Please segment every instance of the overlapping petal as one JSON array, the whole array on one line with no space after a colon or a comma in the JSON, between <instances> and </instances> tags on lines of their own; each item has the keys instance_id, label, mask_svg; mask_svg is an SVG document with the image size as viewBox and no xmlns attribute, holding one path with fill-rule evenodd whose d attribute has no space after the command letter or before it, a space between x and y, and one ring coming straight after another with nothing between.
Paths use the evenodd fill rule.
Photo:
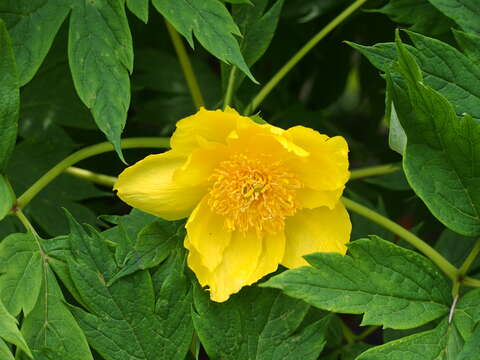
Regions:
<instances>
[{"instance_id":1,"label":"overlapping petal","mask_svg":"<svg viewBox=\"0 0 480 360\"><path fill-rule=\"evenodd\" d=\"M120 175L114 187L119 197L125 202L131 206L160 217L170 220L175 220L188 217L207 190L206 185L184 185L174 181L173 176L174 172L185 164L186 158L177 154L172 151L168 151L161 154L151 155L124 170Z\"/></svg>"},{"instance_id":2,"label":"overlapping petal","mask_svg":"<svg viewBox=\"0 0 480 360\"><path fill-rule=\"evenodd\" d=\"M330 209L326 207L321 207L313 209L304 209L300 211L294 216L287 219L285 226L286 244L284 257L282 263L285 267L292 268L309 265L303 257L304 255L316 252L334 252L344 254L347 249L345 244L350 240L351 224L348 213L342 203L338 202L334 209Z\"/></svg>"},{"instance_id":3,"label":"overlapping petal","mask_svg":"<svg viewBox=\"0 0 480 360\"><path fill-rule=\"evenodd\" d=\"M198 148L192 151L183 165L175 171L173 177L175 181L185 185L192 184L196 185L201 184L207 184L212 173L216 167L218 167L219 163L227 158L232 153L226 145L217 143L213 144L212 143L203 148Z\"/></svg>"},{"instance_id":4,"label":"overlapping petal","mask_svg":"<svg viewBox=\"0 0 480 360\"><path fill-rule=\"evenodd\" d=\"M224 250L221 262L213 269L208 269L205 265L203 261L204 254L200 253L191 241L190 230L184 244L189 251L188 260L188 265L195 273L199 282L203 287L207 286L210 292L211 299L218 302L222 302L227 300L231 294L238 292L242 287L250 285L262 278L263 276L276 270L283 255L285 244L285 238L282 232L278 234L260 237L254 232L250 232L244 233L237 231L230 233L230 239L227 246ZM224 236L229 236L226 232Z\"/></svg>"},{"instance_id":5,"label":"overlapping petal","mask_svg":"<svg viewBox=\"0 0 480 360\"><path fill-rule=\"evenodd\" d=\"M308 187L317 190L335 190L339 188L343 188L349 177L348 164L348 146L344 138L339 136L331 138L312 129L301 126L295 126L285 131L285 135L292 139L295 144L309 152L310 156L295 162L291 162L289 165L300 178L303 183Z\"/></svg>"},{"instance_id":6,"label":"overlapping petal","mask_svg":"<svg viewBox=\"0 0 480 360\"><path fill-rule=\"evenodd\" d=\"M172 149L181 154L188 155L194 150L209 142L224 143L231 132L244 124L252 124L253 122L250 118L241 116L234 109L227 107L224 111L220 110L210 111L202 108L195 114L185 118L177 122L175 131L171 138L170 142Z\"/></svg>"}]
</instances>

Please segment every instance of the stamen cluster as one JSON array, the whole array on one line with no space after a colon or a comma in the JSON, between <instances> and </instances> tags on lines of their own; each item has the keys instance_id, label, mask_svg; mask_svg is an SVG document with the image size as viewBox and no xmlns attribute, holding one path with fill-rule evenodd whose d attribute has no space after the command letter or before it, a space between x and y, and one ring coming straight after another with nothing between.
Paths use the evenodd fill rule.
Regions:
<instances>
[{"instance_id":1,"label":"stamen cluster","mask_svg":"<svg viewBox=\"0 0 480 360\"><path fill-rule=\"evenodd\" d=\"M284 227L285 217L294 215L299 207L295 192L303 186L294 174L279 161L275 161L268 155L255 155L243 153L234 155L230 158L220 163L213 173L210 179L213 184L208 195L208 203L212 211L225 218L225 227L231 231L238 230L244 232L254 229L259 235L265 232L275 233Z\"/></svg>"}]
</instances>

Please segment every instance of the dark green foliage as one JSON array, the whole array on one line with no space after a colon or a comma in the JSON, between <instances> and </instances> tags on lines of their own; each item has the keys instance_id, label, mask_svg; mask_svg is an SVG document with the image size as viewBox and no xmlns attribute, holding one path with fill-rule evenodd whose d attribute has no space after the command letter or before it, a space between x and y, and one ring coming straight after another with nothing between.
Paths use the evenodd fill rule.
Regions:
<instances>
[{"instance_id":1,"label":"dark green foliage","mask_svg":"<svg viewBox=\"0 0 480 360\"><path fill-rule=\"evenodd\" d=\"M0 18L0 172L4 172L5 168L13 150L17 134L17 126L19 107L19 86L16 67L10 37L4 23Z\"/></svg>"},{"instance_id":2,"label":"dark green foliage","mask_svg":"<svg viewBox=\"0 0 480 360\"><path fill-rule=\"evenodd\" d=\"M480 260L468 256L477 248L480 225L480 4L477 0L370 0L343 20L286 75L260 105L254 120L283 127L307 126L330 136L342 135L348 140L350 170L391 163L403 165L397 172L349 181L343 195L410 230L425 242L421 251L432 254L429 245L458 269L471 260L467 272L443 274L444 266L434 264L396 233L351 211L352 235L347 254L316 253L305 256L312 266L288 270L283 267L221 303L211 302L208 288L202 289L188 266L188 253L184 248L186 220L167 221L125 206L107 186L61 173L25 206L16 200L57 163L81 148L109 140L116 149L82 161L74 166L115 177L124 169L120 138L171 136L177 121L197 111L178 56L164 22L168 21L182 36L188 57L208 110L221 108L227 88L233 91L231 105L241 112L291 57L355 0L0 0L0 360L97 360L230 359L235 360L322 359L476 360L480 338L480 291L459 283L465 280L473 287L479 287ZM130 164L162 149L133 149L122 151ZM403 44L395 35L395 28L407 26Z\"/></svg>"},{"instance_id":3,"label":"dark green foliage","mask_svg":"<svg viewBox=\"0 0 480 360\"><path fill-rule=\"evenodd\" d=\"M447 288L447 281L429 261L416 253L397 246L375 237L355 241L349 245L350 256L345 257L334 253L318 253L306 256L312 267L304 267L288 271L271 279L262 285L281 289L287 294L325 310L344 313L364 314L362 325L382 325L387 328L404 329L419 326L446 314L451 300Z\"/></svg>"},{"instance_id":4,"label":"dark green foliage","mask_svg":"<svg viewBox=\"0 0 480 360\"><path fill-rule=\"evenodd\" d=\"M208 294L197 287L194 292L194 307L193 318L196 331L209 356L215 359L219 358L236 360L251 359L265 360L284 359L316 359L325 345L325 335L331 317L327 315L303 328L299 328L308 312L310 306L303 301L290 298L275 290L255 288L247 288L224 304L216 304L209 301Z\"/></svg>"}]
</instances>

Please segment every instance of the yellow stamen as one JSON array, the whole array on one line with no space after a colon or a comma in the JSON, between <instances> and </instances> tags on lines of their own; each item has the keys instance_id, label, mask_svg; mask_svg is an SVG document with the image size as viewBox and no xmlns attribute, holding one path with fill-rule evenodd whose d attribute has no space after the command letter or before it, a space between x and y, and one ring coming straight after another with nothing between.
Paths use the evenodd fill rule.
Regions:
<instances>
[{"instance_id":1,"label":"yellow stamen","mask_svg":"<svg viewBox=\"0 0 480 360\"><path fill-rule=\"evenodd\" d=\"M213 184L208 195L208 203L213 212L225 217L225 226L229 231L238 230L244 232L253 229L260 234L264 232L277 233L284 225L285 217L294 215L299 206L296 196L296 190L302 187L301 183L293 173L278 161L273 161L269 155L253 156L245 154L235 154L229 159L222 162L214 171L210 179Z\"/></svg>"}]
</instances>

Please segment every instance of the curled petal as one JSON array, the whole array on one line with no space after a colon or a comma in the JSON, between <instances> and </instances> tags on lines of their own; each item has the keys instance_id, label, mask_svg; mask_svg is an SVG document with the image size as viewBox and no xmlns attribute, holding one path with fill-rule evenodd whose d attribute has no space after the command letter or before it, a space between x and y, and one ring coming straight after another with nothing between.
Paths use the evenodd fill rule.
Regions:
<instances>
[{"instance_id":1,"label":"curled petal","mask_svg":"<svg viewBox=\"0 0 480 360\"><path fill-rule=\"evenodd\" d=\"M338 202L334 209L330 209L326 207L322 207L314 209L303 209L293 216L287 219L285 227L286 241L285 254L281 264L291 269L308 264L302 256L316 252L333 252L345 254L347 249L345 244L350 240L351 224L348 213L342 203Z\"/></svg>"},{"instance_id":2,"label":"curled petal","mask_svg":"<svg viewBox=\"0 0 480 360\"><path fill-rule=\"evenodd\" d=\"M222 160L225 160L230 154L229 150L224 144L211 144L204 148L199 148L195 150L188 156L187 160L183 165L183 166L176 170L174 174L174 180L186 185L191 184L207 184L212 173Z\"/></svg>"},{"instance_id":3,"label":"curled petal","mask_svg":"<svg viewBox=\"0 0 480 360\"><path fill-rule=\"evenodd\" d=\"M295 161L298 157L308 157L309 153L303 148L296 144L287 137L284 136L286 130L267 124L259 125L255 123L247 123L240 126L228 136L228 143L232 151L243 152L247 151L252 154L274 154L282 160L291 159Z\"/></svg>"},{"instance_id":4,"label":"curled petal","mask_svg":"<svg viewBox=\"0 0 480 360\"><path fill-rule=\"evenodd\" d=\"M343 188L349 177L348 164L348 146L344 138L339 136L331 138L312 129L301 126L295 126L285 131L286 136L290 137L293 142L310 153L310 156L294 162L290 162L289 166L297 173L301 181L308 187L318 190L334 190L339 188Z\"/></svg>"},{"instance_id":5,"label":"curled petal","mask_svg":"<svg viewBox=\"0 0 480 360\"><path fill-rule=\"evenodd\" d=\"M170 142L172 149L181 154L188 155L194 150L209 142L224 143L230 133L242 124L254 122L249 118L241 116L234 109L227 107L224 111L220 110L210 111L202 107L198 112L177 122L176 129L171 138Z\"/></svg>"},{"instance_id":6,"label":"curled petal","mask_svg":"<svg viewBox=\"0 0 480 360\"><path fill-rule=\"evenodd\" d=\"M177 154L172 151L168 151L161 154L151 155L124 170L120 175L114 187L117 191L117 195L125 202L131 206L160 217L170 220L175 220L187 217L195 207L207 190L206 186L183 185L173 180L173 176L174 172L185 164L186 158Z\"/></svg>"}]
</instances>

